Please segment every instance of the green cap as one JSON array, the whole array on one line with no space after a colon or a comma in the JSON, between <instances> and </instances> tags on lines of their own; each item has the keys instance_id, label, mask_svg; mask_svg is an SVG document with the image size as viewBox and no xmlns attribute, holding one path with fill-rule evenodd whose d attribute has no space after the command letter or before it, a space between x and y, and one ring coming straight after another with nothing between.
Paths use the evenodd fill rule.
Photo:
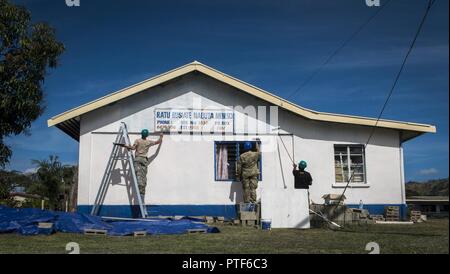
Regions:
<instances>
[{"instance_id":1,"label":"green cap","mask_svg":"<svg viewBox=\"0 0 450 274\"><path fill-rule=\"evenodd\" d=\"M143 138L148 137L149 133L150 132L146 129L144 129L141 131L141 135Z\"/></svg>"},{"instance_id":2,"label":"green cap","mask_svg":"<svg viewBox=\"0 0 450 274\"><path fill-rule=\"evenodd\" d=\"M299 162L299 167L300 169L304 169L308 166L307 165L306 161L303 161L303 160Z\"/></svg>"}]
</instances>

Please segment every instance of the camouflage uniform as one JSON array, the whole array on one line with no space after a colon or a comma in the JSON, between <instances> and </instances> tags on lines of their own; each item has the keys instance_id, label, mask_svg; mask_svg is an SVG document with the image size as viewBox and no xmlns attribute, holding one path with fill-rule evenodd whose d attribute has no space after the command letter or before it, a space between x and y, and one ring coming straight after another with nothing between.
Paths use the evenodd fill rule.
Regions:
<instances>
[{"instance_id":1,"label":"camouflage uniform","mask_svg":"<svg viewBox=\"0 0 450 274\"><path fill-rule=\"evenodd\" d=\"M138 139L134 142L133 146L136 150L135 155L134 166L140 194L143 201L144 202L145 191L147 183L147 168L149 163L148 161L147 154L150 147L156 144L156 142L150 140L144 139Z\"/></svg>"},{"instance_id":2,"label":"camouflage uniform","mask_svg":"<svg viewBox=\"0 0 450 274\"><path fill-rule=\"evenodd\" d=\"M148 161L147 157L140 156L136 156L134 162L134 166L137 180L138 184L139 191L142 197L144 197L147 183L147 173Z\"/></svg>"},{"instance_id":3,"label":"camouflage uniform","mask_svg":"<svg viewBox=\"0 0 450 274\"><path fill-rule=\"evenodd\" d=\"M259 152L247 151L241 155L237 163L237 177L242 183L244 194L244 203L256 203L257 201L256 188L257 190L259 172L258 163L261 153Z\"/></svg>"}]
</instances>

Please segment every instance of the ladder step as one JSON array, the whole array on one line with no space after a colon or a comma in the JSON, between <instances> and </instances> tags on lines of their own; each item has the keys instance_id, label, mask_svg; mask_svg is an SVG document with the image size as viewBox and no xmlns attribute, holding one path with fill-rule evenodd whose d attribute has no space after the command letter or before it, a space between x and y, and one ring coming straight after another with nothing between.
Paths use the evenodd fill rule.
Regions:
<instances>
[{"instance_id":1,"label":"ladder step","mask_svg":"<svg viewBox=\"0 0 450 274\"><path fill-rule=\"evenodd\" d=\"M90 229L85 229L84 232L85 235L107 235L107 230Z\"/></svg>"}]
</instances>

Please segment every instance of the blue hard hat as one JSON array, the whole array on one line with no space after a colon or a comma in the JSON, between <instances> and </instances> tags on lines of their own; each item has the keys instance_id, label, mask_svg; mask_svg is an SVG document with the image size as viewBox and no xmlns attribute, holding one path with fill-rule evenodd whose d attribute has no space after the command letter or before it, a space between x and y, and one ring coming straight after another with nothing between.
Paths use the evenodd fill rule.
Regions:
<instances>
[{"instance_id":1,"label":"blue hard hat","mask_svg":"<svg viewBox=\"0 0 450 274\"><path fill-rule=\"evenodd\" d=\"M251 150L252 148L252 143L248 141L247 140L244 144L244 150Z\"/></svg>"}]
</instances>

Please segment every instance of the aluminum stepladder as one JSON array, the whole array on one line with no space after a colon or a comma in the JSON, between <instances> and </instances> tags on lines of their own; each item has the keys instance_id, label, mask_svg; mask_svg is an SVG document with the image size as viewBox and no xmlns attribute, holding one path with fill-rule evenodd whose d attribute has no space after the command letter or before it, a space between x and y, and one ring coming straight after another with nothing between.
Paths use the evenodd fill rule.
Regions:
<instances>
[{"instance_id":1,"label":"aluminum stepladder","mask_svg":"<svg viewBox=\"0 0 450 274\"><path fill-rule=\"evenodd\" d=\"M111 174L119 160L124 164L125 163L124 167L128 167L131 174L129 174L131 178L131 187L135 194L136 194L139 207L140 214L142 218L147 218L147 213L146 208L142 200L138 186L138 184L134 166L134 158L133 153L129 150L118 145L119 144L131 145L126 124L122 122L114 143L113 148L106 167L95 201L91 211L91 215L98 215L101 206L103 202L107 192L110 182L111 178ZM124 152L121 156L121 150L125 150L125 154Z\"/></svg>"}]
</instances>

